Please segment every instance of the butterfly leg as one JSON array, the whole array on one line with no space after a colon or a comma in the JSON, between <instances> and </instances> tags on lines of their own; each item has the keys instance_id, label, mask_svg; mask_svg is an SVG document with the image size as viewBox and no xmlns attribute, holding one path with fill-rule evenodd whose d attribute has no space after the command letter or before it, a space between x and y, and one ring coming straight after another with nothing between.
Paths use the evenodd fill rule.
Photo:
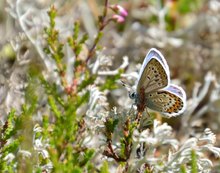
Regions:
<instances>
[{"instance_id":1,"label":"butterfly leg","mask_svg":"<svg viewBox=\"0 0 220 173\"><path fill-rule=\"evenodd\" d=\"M137 128L141 131L145 130L143 129L151 128L151 127L153 123L153 119L154 119L150 114L146 108L144 112L139 112L140 116L136 119L137 122L139 127ZM138 114L137 115L138 117Z\"/></svg>"},{"instance_id":2,"label":"butterfly leg","mask_svg":"<svg viewBox=\"0 0 220 173\"><path fill-rule=\"evenodd\" d=\"M137 124L139 124L142 117L142 113L144 113L139 111L137 114L136 119Z\"/></svg>"}]
</instances>

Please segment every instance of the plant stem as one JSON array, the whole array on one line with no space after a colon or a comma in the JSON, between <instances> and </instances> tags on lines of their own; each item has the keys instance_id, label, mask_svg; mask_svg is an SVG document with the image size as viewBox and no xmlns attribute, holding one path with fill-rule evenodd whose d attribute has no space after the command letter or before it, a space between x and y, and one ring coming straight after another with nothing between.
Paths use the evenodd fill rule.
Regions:
<instances>
[{"instance_id":1,"label":"plant stem","mask_svg":"<svg viewBox=\"0 0 220 173\"><path fill-rule=\"evenodd\" d=\"M90 60L94 53L94 51L97 45L100 40L102 31L109 22L107 22L109 21L105 22L106 15L107 17L108 5L108 0L105 0L105 6L104 4L103 14L100 18L98 32L95 39L93 44L89 51L86 61L86 63Z\"/></svg>"}]
</instances>

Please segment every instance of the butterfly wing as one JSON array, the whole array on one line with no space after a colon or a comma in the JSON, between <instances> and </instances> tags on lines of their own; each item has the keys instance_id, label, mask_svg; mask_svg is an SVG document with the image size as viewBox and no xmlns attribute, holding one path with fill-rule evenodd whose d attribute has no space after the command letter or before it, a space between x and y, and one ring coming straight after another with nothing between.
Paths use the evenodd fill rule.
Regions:
<instances>
[{"instance_id":1,"label":"butterfly wing","mask_svg":"<svg viewBox=\"0 0 220 173\"><path fill-rule=\"evenodd\" d=\"M146 56L140 71L139 78L137 84L137 93L141 93L139 92L144 89L144 93L147 93L158 90L159 89L165 88L169 83L169 68L166 61L160 52L154 48L152 48Z\"/></svg>"},{"instance_id":2,"label":"butterfly wing","mask_svg":"<svg viewBox=\"0 0 220 173\"><path fill-rule=\"evenodd\" d=\"M171 117L176 116L180 114L185 110L186 102L186 96L185 92L182 88L172 84L167 87L167 88L157 91L152 92L147 94L146 97L146 106L151 109L157 111L161 112L163 114L167 117Z\"/></svg>"},{"instance_id":3,"label":"butterfly wing","mask_svg":"<svg viewBox=\"0 0 220 173\"><path fill-rule=\"evenodd\" d=\"M140 71L140 73L142 72L146 65L150 60L152 57L157 57L162 64L163 64L165 68L169 71L169 68L167 63L164 57L159 50L155 49L156 48L151 48L147 55L146 55L145 59L143 63L143 65Z\"/></svg>"}]
</instances>

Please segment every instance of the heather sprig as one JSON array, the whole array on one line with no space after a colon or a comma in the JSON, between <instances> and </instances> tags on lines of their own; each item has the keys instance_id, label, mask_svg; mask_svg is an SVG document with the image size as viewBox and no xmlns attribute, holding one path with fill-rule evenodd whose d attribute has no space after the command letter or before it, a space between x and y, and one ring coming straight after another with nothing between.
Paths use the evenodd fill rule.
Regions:
<instances>
[{"instance_id":1,"label":"heather sprig","mask_svg":"<svg viewBox=\"0 0 220 173\"><path fill-rule=\"evenodd\" d=\"M87 57L86 61L87 63L94 54L98 43L102 37L103 35L103 31L106 26L112 21L114 21L118 23L123 23L125 20L125 18L128 14L126 10L122 7L119 5L111 5L109 4L109 0L105 0L104 7L102 15L99 16L98 25L98 32L94 40L93 44L89 50L88 56ZM113 14L113 15L109 17L108 14L108 10L110 9L114 10L116 14Z\"/></svg>"},{"instance_id":2,"label":"heather sprig","mask_svg":"<svg viewBox=\"0 0 220 173\"><path fill-rule=\"evenodd\" d=\"M119 79L123 70L118 71L116 76L111 75L106 77L106 81L105 85L99 83L95 83L95 79L99 77L98 71L91 73L88 65L88 61L96 50L96 46L100 39L101 32L108 23L104 24L105 20L104 19L107 15L107 6L108 1L106 1L106 5L103 12L103 20L99 19L99 30L98 35L95 39L91 49L89 50L87 59L81 57L82 47L86 46L87 34L83 34L81 38L79 21L74 23L74 27L73 34L66 39L69 46L74 54L74 57L66 57L69 58L74 58L74 63L72 69L72 80L69 84L66 79L67 69L64 63L63 43L59 40L59 31L55 29L55 17L57 13L53 5L48 13L50 21L50 25L45 29L47 44L45 51L50 57L54 59L57 67L58 77L61 82L61 89L59 83L50 84L43 76L39 77L47 94L48 102L51 112L51 116L55 117L54 125L50 124L49 118L44 117L43 131L50 128L51 134L44 132L43 139L46 139L46 136L50 136L49 141L49 146L48 150L50 155L54 155L51 159L53 166L53 170L57 171L70 170L74 171L79 170L95 171L96 168L92 165L90 160L94 157L94 149L88 147L87 138L89 138L90 130L89 124L95 119L87 114L96 110L95 106L101 97L98 92L89 92L89 90L93 91L92 88L98 87L100 91L104 91L113 89L116 80ZM87 105L87 101L89 103L90 107L87 112L83 110L83 106ZM69 162L64 162L66 157ZM100 70L98 66L96 70ZM92 101L88 100L92 98ZM86 119L87 116L90 119Z\"/></svg>"}]
</instances>

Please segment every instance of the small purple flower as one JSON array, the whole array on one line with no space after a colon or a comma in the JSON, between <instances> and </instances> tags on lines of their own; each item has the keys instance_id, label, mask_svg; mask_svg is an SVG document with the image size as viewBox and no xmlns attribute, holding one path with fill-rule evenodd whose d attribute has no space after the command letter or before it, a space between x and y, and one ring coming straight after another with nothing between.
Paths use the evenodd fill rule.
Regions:
<instances>
[{"instance_id":1,"label":"small purple flower","mask_svg":"<svg viewBox=\"0 0 220 173\"><path fill-rule=\"evenodd\" d=\"M112 19L119 23L123 23L125 20L126 19L122 16L116 14L112 16Z\"/></svg>"},{"instance_id":2,"label":"small purple flower","mask_svg":"<svg viewBox=\"0 0 220 173\"><path fill-rule=\"evenodd\" d=\"M121 16L125 17L129 14L128 13L122 6L115 4L117 5L111 5L110 8Z\"/></svg>"}]
</instances>

